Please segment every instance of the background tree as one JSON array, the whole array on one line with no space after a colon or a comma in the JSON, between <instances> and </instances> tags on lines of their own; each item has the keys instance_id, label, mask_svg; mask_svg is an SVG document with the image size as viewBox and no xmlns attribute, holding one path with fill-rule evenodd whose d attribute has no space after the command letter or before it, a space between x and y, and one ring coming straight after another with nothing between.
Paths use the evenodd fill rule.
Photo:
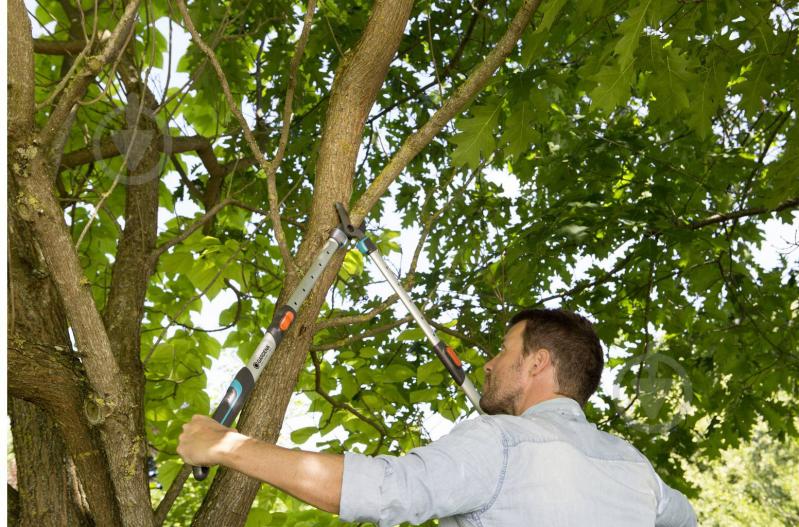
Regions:
<instances>
[{"instance_id":1,"label":"background tree","mask_svg":"<svg viewBox=\"0 0 799 527\"><path fill-rule=\"evenodd\" d=\"M758 418L778 437L798 435L781 394L797 395L796 239L767 266L755 257L767 218L790 223L798 206L797 2L566 1L452 2L192 2L75 3L65 0L9 4L9 388L22 524L201 525L319 525L335 521L231 471L220 470L211 483L190 483L173 450L180 427L193 413L209 413L205 368L223 351L249 357L282 296L292 289L336 221L332 203L342 201L379 236L381 250L402 265L404 283L482 382L480 367L495 350L509 316L520 306L559 305L591 313L618 376L616 393L601 392L587 412L601 427L625 435L650 457L671 484L687 489L681 464L712 461L724 448L750 438ZM469 409L395 303L393 296L375 297L374 276L355 250L338 256L308 301L238 421L243 432L276 441L291 394L302 392L319 418L318 426L294 432L293 441L303 444L319 429L326 450L398 454L428 439L421 420L432 410L454 421ZM231 298L216 327L194 327L192 313L216 298ZM395 231L380 228L381 220L395 215L421 238L416 247L402 247ZM150 489L147 456L153 454L162 490ZM187 83L171 85L172 62L189 75ZM192 41L184 54L174 50L186 33Z\"/></svg>"},{"instance_id":2,"label":"background tree","mask_svg":"<svg viewBox=\"0 0 799 527\"><path fill-rule=\"evenodd\" d=\"M707 463L703 462L688 467L686 472L690 481L702 489L702 498L695 504L701 525L717 526L730 525L752 525L775 526L792 525L799 521L799 481L796 464L799 445L795 437L778 440L769 431L767 427L761 425L756 427L751 440L738 447L725 450L719 458Z\"/></svg>"}]
</instances>

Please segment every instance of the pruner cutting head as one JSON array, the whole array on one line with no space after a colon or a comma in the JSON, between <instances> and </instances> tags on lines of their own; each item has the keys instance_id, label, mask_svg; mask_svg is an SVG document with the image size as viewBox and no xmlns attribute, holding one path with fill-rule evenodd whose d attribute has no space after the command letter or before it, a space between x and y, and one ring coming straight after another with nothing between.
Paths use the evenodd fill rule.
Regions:
<instances>
[{"instance_id":1,"label":"pruner cutting head","mask_svg":"<svg viewBox=\"0 0 799 527\"><path fill-rule=\"evenodd\" d=\"M339 217L340 227L350 239L362 239L365 235L363 222L359 227L356 227L352 224L347 210L341 202L336 202L335 207Z\"/></svg>"}]
</instances>

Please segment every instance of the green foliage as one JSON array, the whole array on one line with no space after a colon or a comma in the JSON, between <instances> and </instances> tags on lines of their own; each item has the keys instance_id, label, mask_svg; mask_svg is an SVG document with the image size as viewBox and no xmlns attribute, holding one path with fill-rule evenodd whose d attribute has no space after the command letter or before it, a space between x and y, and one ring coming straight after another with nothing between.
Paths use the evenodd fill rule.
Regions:
<instances>
[{"instance_id":1,"label":"green foliage","mask_svg":"<svg viewBox=\"0 0 799 527\"><path fill-rule=\"evenodd\" d=\"M702 490L701 498L694 503L701 525L716 526L736 525L781 526L798 524L799 516L799 443L795 438L779 440L770 432L768 427L762 424L756 427L751 441L738 447L724 450L719 458L709 463L702 462L695 466L686 466L686 472L689 480Z\"/></svg>"},{"instance_id":2,"label":"green foliage","mask_svg":"<svg viewBox=\"0 0 799 527\"><path fill-rule=\"evenodd\" d=\"M496 105L491 104L483 106L473 106L471 110L472 118L460 118L456 121L456 125L461 132L449 140L456 145L452 153L452 160L455 165L465 165L471 168L475 168L479 166L481 159L486 159L495 148L496 143L494 137L495 129L497 125L500 107Z\"/></svg>"},{"instance_id":3,"label":"green foliage","mask_svg":"<svg viewBox=\"0 0 799 527\"><path fill-rule=\"evenodd\" d=\"M685 476L683 462L702 467L756 436L758 421L789 444L799 435L779 394L796 396L799 348L796 239L788 240L769 266L753 256L764 240L763 221L796 225L795 206L770 214L753 214L799 196L797 2L728 2L547 0L515 52L468 108L410 163L366 224L387 259L405 272L415 249L397 230L428 231L411 293L431 319L447 324L462 340L440 332L468 366L478 387L482 385L482 365L498 349L508 318L521 306L561 305L590 315L606 348L619 387L601 391L586 411L602 428L631 438L670 483L692 493L706 484ZM271 231L256 210L268 208L264 175L248 164L225 178L220 195L240 200L246 207L226 207L210 222L161 256L148 290L141 339L146 378L145 420L164 488L176 472L175 446L181 425L194 413L209 413L206 370L217 357L248 359L269 323L285 276ZM327 328L314 334L314 346L346 342L306 363L295 390L307 396L314 425L294 431L291 440L319 450L401 454L430 440L423 420L431 411L455 422L470 411L418 330L406 326L370 335L369 331L391 324L405 312L389 308L367 322ZM368 120L353 188L358 197L404 140L419 128L496 44L517 4L418 1L397 56ZM195 1L188 6L199 31L214 45L234 95L254 121L256 138L269 159L276 152L288 71L305 3L285 0L242 4ZM354 46L369 16L370 1L320 2L297 81L290 140L276 180L292 252L307 234L317 154L332 78L344 52ZM159 115L170 135L206 135L220 165L251 157L204 55L191 43L185 53L171 60L194 79L185 88L161 73L151 84L168 96ZM203 197L213 180L197 155L177 154L161 176L159 245L173 238L207 212ZM125 184L117 185L78 249L98 307L104 306L125 206ZM117 157L59 172L66 216L75 242L122 167ZM355 250L348 252L320 319L368 313L383 303L376 270ZM79 150L124 128L125 92L113 81L106 92L90 87L94 103L78 107L66 151ZM181 34L175 8L160 0L142 8L134 48L137 64L158 67L169 44L166 20ZM247 525L331 525L338 521L265 487L254 503ZM637 389L637 359L656 353L675 359L685 373L659 372L648 392ZM36 101L44 101L62 75L62 57L36 55ZM171 512L167 525L187 525L208 485L191 482ZM39 0L35 15L44 24L55 21L52 39L67 39L69 24L57 1ZM691 382L690 412L682 412L682 378ZM112 7L100 7L96 22L105 28L115 16ZM212 300L219 309L218 321L198 316ZM91 6L86 5L86 26L94 22ZM696 223L718 215L717 220L698 228Z\"/></svg>"}]
</instances>

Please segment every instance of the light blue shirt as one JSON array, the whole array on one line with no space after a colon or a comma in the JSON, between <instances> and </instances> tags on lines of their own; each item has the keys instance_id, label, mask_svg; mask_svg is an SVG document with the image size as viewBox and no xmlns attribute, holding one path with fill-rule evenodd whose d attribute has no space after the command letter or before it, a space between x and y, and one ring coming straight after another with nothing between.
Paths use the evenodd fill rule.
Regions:
<instances>
[{"instance_id":1,"label":"light blue shirt","mask_svg":"<svg viewBox=\"0 0 799 527\"><path fill-rule=\"evenodd\" d=\"M635 526L687 527L696 525L695 513L684 495L666 485L641 453L625 440L598 430L595 425L588 422L579 404L572 399L563 397L545 401L531 407L520 416L483 416L460 423L447 435L429 445L414 449L402 457L384 456L372 457L351 453L345 455L340 517L347 521L370 521L386 527L407 521L417 525L431 518L441 518L441 527L590 526L628 527Z\"/></svg>"}]
</instances>

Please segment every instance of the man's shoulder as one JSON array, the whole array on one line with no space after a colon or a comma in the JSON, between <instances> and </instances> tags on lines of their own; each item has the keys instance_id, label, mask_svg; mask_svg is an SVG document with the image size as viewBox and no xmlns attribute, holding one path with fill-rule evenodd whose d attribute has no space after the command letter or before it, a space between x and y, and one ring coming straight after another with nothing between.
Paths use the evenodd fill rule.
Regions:
<instances>
[{"instance_id":1,"label":"man's shoulder","mask_svg":"<svg viewBox=\"0 0 799 527\"><path fill-rule=\"evenodd\" d=\"M501 416L480 415L479 416L461 421L454 426L449 435L455 434L458 435L482 435L502 437L503 431L496 418Z\"/></svg>"},{"instance_id":2,"label":"man's shoulder","mask_svg":"<svg viewBox=\"0 0 799 527\"><path fill-rule=\"evenodd\" d=\"M499 434L505 443L511 446L528 442L543 443L556 441L569 443L589 457L651 465L647 458L633 445L622 437L600 430L593 424L587 421L578 426L570 426L565 422L538 416L484 415L477 418L462 422L456 428L462 427L463 432L483 434Z\"/></svg>"},{"instance_id":3,"label":"man's shoulder","mask_svg":"<svg viewBox=\"0 0 799 527\"><path fill-rule=\"evenodd\" d=\"M649 461L635 446L626 439L620 436L597 429L595 429L597 441L600 445L606 447L605 450L613 453L614 457L621 461L626 461L645 464L651 466Z\"/></svg>"}]
</instances>

